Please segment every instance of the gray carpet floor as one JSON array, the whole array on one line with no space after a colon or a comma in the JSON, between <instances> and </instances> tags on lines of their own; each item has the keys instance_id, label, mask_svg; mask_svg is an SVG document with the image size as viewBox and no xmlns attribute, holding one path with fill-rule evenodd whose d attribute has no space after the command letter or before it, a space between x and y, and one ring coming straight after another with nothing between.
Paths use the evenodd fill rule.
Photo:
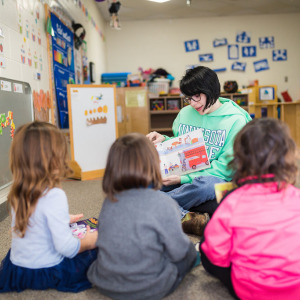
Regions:
<instances>
[{"instance_id":1,"label":"gray carpet floor","mask_svg":"<svg viewBox=\"0 0 300 300\"><path fill-rule=\"evenodd\" d=\"M232 299L224 286L217 280L205 272L202 266L195 268L188 274L175 292L164 299L173 300L177 300L181 299L190 300L194 299L205 300L219 300ZM101 180L82 181L68 180L63 182L63 187L68 197L70 212L71 214L84 213L85 218L92 217L98 217L104 198L101 186ZM29 290L19 293L10 293L0 294L0 299L25 299L32 300L41 299L45 300L64 299L76 300L95 299L99 299L104 300L108 298L100 294L96 288L92 288L77 294L71 293L63 293L55 290L37 291ZM10 247L11 239L9 232L10 224L10 217L6 217L0 224L1 239L0 250L0 260L3 259ZM197 242L199 238L195 236L189 236L193 242Z\"/></svg>"}]
</instances>

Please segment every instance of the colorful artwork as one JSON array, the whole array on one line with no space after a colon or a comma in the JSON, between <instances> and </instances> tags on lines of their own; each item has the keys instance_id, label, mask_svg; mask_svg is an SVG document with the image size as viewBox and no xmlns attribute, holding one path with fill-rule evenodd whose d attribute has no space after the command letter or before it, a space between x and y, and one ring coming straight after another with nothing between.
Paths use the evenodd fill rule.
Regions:
<instances>
[{"instance_id":1,"label":"colorful artwork","mask_svg":"<svg viewBox=\"0 0 300 300\"><path fill-rule=\"evenodd\" d=\"M253 62L253 63L255 71L256 72L264 71L269 69L268 60L266 59L264 59L259 61Z\"/></svg>"},{"instance_id":2,"label":"colorful artwork","mask_svg":"<svg viewBox=\"0 0 300 300\"><path fill-rule=\"evenodd\" d=\"M228 43L226 38L223 38L219 39L215 39L213 42L213 47L218 47L227 45Z\"/></svg>"},{"instance_id":3,"label":"colorful artwork","mask_svg":"<svg viewBox=\"0 0 300 300\"><path fill-rule=\"evenodd\" d=\"M267 49L274 48L275 44L274 41L274 37L272 36L268 37L260 37L259 40L259 44L261 49Z\"/></svg>"},{"instance_id":4,"label":"colorful artwork","mask_svg":"<svg viewBox=\"0 0 300 300\"><path fill-rule=\"evenodd\" d=\"M239 46L235 44L230 45L226 46L228 47L228 59L239 59Z\"/></svg>"},{"instance_id":5,"label":"colorful artwork","mask_svg":"<svg viewBox=\"0 0 300 300\"><path fill-rule=\"evenodd\" d=\"M10 126L10 137L13 139L15 131L15 126L13 118L13 113L12 111L8 111L7 116L3 113L0 114L0 135L2 135L4 129Z\"/></svg>"},{"instance_id":6,"label":"colorful artwork","mask_svg":"<svg viewBox=\"0 0 300 300\"><path fill-rule=\"evenodd\" d=\"M276 50L273 50L272 53L272 57L273 61L287 61L287 50L285 49L280 49Z\"/></svg>"},{"instance_id":7,"label":"colorful artwork","mask_svg":"<svg viewBox=\"0 0 300 300\"><path fill-rule=\"evenodd\" d=\"M257 55L256 46L243 46L242 49L242 56L245 57L256 57Z\"/></svg>"},{"instance_id":8,"label":"colorful artwork","mask_svg":"<svg viewBox=\"0 0 300 300\"><path fill-rule=\"evenodd\" d=\"M3 54L4 52L4 47L3 42L0 41L0 54Z\"/></svg>"},{"instance_id":9,"label":"colorful artwork","mask_svg":"<svg viewBox=\"0 0 300 300\"><path fill-rule=\"evenodd\" d=\"M49 122L49 109L51 108L50 99L50 95L48 90L45 94L44 90L41 89L40 92L34 90L33 93L33 100L34 112L35 120Z\"/></svg>"},{"instance_id":10,"label":"colorful artwork","mask_svg":"<svg viewBox=\"0 0 300 300\"><path fill-rule=\"evenodd\" d=\"M202 62L210 62L214 60L213 58L213 54L211 53L207 53L209 54L200 54L199 57L199 61Z\"/></svg>"},{"instance_id":11,"label":"colorful artwork","mask_svg":"<svg viewBox=\"0 0 300 300\"><path fill-rule=\"evenodd\" d=\"M239 43L250 43L251 41L251 34L249 32L243 31L241 31L237 33L236 38L236 42Z\"/></svg>"},{"instance_id":12,"label":"colorful artwork","mask_svg":"<svg viewBox=\"0 0 300 300\"><path fill-rule=\"evenodd\" d=\"M24 65L26 62L26 53L24 44L22 44L21 49L21 61Z\"/></svg>"},{"instance_id":13,"label":"colorful artwork","mask_svg":"<svg viewBox=\"0 0 300 300\"><path fill-rule=\"evenodd\" d=\"M232 68L230 69L237 71L245 71L246 69L246 63L238 62L237 61L232 64Z\"/></svg>"},{"instance_id":14,"label":"colorful artwork","mask_svg":"<svg viewBox=\"0 0 300 300\"><path fill-rule=\"evenodd\" d=\"M185 47L185 51L188 52L196 51L200 49L198 40L191 40L189 41L185 41L184 43Z\"/></svg>"}]
</instances>

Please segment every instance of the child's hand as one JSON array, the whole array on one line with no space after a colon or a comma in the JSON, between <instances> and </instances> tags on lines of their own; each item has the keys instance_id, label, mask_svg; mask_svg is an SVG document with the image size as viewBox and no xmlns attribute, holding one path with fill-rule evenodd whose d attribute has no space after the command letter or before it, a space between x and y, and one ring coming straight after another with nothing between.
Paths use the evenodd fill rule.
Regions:
<instances>
[{"instance_id":1,"label":"child's hand","mask_svg":"<svg viewBox=\"0 0 300 300\"><path fill-rule=\"evenodd\" d=\"M145 136L150 140L150 141L154 143L154 144L163 142L165 139L166 138L162 135L154 131L155 132L151 132Z\"/></svg>"},{"instance_id":2,"label":"child's hand","mask_svg":"<svg viewBox=\"0 0 300 300\"><path fill-rule=\"evenodd\" d=\"M70 223L74 223L81 219L84 215L81 213L82 214L72 215L70 213L69 217L70 215Z\"/></svg>"},{"instance_id":3,"label":"child's hand","mask_svg":"<svg viewBox=\"0 0 300 300\"><path fill-rule=\"evenodd\" d=\"M181 180L180 176L176 175L173 175L169 176L163 179L162 181L165 186L173 185L176 184L180 184L181 182Z\"/></svg>"},{"instance_id":4,"label":"child's hand","mask_svg":"<svg viewBox=\"0 0 300 300\"><path fill-rule=\"evenodd\" d=\"M96 243L98 236L98 231L94 230L96 231L91 232L90 230L90 226L85 227L87 228L84 238L80 240L81 244L80 249L78 253L88 250L90 250L96 248Z\"/></svg>"}]
</instances>

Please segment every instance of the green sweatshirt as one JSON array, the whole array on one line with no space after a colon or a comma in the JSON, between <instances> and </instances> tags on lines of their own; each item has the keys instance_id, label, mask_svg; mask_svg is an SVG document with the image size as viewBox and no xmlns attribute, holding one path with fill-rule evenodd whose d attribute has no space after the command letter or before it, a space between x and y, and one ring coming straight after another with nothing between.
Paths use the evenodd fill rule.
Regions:
<instances>
[{"instance_id":1,"label":"green sweatshirt","mask_svg":"<svg viewBox=\"0 0 300 300\"><path fill-rule=\"evenodd\" d=\"M202 176L215 176L227 181L231 181L231 171L226 167L232 158L233 150L233 144L235 136L245 124L252 120L251 119L250 115L233 101L225 98L218 98L222 104L217 110L209 114L201 115L190 105L183 108L179 113L173 123L172 131L175 137L200 128L202 129L204 139L211 167L207 169L181 176L181 184L186 183L191 183L195 177ZM171 138L166 136L166 140Z\"/></svg>"}]
</instances>

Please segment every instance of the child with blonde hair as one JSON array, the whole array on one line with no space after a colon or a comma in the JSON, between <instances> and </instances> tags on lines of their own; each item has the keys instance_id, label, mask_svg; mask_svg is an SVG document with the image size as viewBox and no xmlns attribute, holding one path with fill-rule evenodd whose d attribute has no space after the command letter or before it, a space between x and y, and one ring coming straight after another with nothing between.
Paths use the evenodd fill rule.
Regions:
<instances>
[{"instance_id":1,"label":"child with blonde hair","mask_svg":"<svg viewBox=\"0 0 300 300\"><path fill-rule=\"evenodd\" d=\"M290 299L300 299L300 190L294 186L297 176L297 148L289 133L287 126L276 119L261 118L251 121L237 134L234 144L234 157L230 164L234 172L233 181L238 187L225 196L206 227L204 233L204 240L201 245L201 257L204 268L223 282L234 296L243 299Z\"/></svg>"},{"instance_id":2,"label":"child with blonde hair","mask_svg":"<svg viewBox=\"0 0 300 300\"><path fill-rule=\"evenodd\" d=\"M103 190L107 195L100 213L98 227L99 232L97 244L98 248L98 255L88 271L88 278L102 293L114 299L160 299L174 291L186 275L200 258L188 237L183 233L180 220L180 215L177 203L167 195L159 190L162 182L159 164L159 156L153 144L144 135L134 133L119 138L112 146L109 153L103 181Z\"/></svg>"},{"instance_id":3,"label":"child with blonde hair","mask_svg":"<svg viewBox=\"0 0 300 300\"><path fill-rule=\"evenodd\" d=\"M66 175L69 170L67 163L67 144L64 136L58 128L48 123L40 122L33 122L22 126L17 130L10 149L10 166L13 177L13 182L8 197L12 218L12 242L11 247L0 266L0 292L21 291L28 289L41 290L51 288L67 292L78 292L91 287L86 275L87 268L96 257L95 243L97 239L97 232L91 233L89 228L84 238L80 240L73 237L69 225L70 221L74 222L83 215L69 215L67 197L60 185L62 177Z\"/></svg>"}]
</instances>

